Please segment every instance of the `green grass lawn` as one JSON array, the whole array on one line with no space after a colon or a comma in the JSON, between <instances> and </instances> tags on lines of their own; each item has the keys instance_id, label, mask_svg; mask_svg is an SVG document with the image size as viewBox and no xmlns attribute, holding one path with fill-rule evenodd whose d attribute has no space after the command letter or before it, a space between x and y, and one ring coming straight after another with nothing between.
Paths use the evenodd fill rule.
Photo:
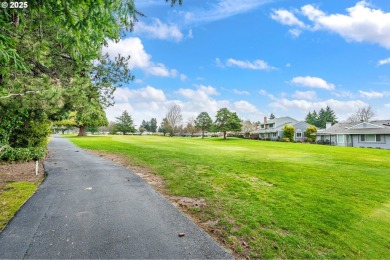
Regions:
<instances>
[{"instance_id":1,"label":"green grass lawn","mask_svg":"<svg viewBox=\"0 0 390 260\"><path fill-rule=\"evenodd\" d=\"M219 238L241 256L264 258L390 258L390 151L386 150L354 148L234 139L223 140L219 139L176 138L153 136L95 136L93 137L71 137L70 140L80 147L125 155L132 164L147 167L165 179L168 193L173 195L204 198L208 206L200 209L193 209L191 213L203 221L218 220Z\"/></svg>"},{"instance_id":2,"label":"green grass lawn","mask_svg":"<svg viewBox=\"0 0 390 260\"><path fill-rule=\"evenodd\" d=\"M38 184L29 182L10 182L0 188L0 231L5 227L9 220L13 218L15 214L24 203L31 197L38 187Z\"/></svg>"}]
</instances>

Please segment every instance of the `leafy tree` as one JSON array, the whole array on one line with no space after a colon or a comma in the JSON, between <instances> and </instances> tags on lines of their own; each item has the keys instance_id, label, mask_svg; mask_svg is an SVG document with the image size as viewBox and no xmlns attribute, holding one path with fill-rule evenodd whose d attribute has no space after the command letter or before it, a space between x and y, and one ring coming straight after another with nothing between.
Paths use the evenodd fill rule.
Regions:
<instances>
[{"instance_id":1,"label":"leafy tree","mask_svg":"<svg viewBox=\"0 0 390 260\"><path fill-rule=\"evenodd\" d=\"M195 121L195 126L200 129L202 130L202 138L204 138L204 133L205 131L209 131L212 126L213 123L211 118L210 117L207 112L201 112L197 117Z\"/></svg>"},{"instance_id":2,"label":"leafy tree","mask_svg":"<svg viewBox=\"0 0 390 260\"><path fill-rule=\"evenodd\" d=\"M164 137L166 135L167 131L166 126L165 128L166 123L167 125L166 118L164 118L160 125L159 130L158 128L158 132L163 133Z\"/></svg>"},{"instance_id":3,"label":"leafy tree","mask_svg":"<svg viewBox=\"0 0 390 260\"><path fill-rule=\"evenodd\" d=\"M244 121L245 120L241 121L241 126L242 126L241 128L245 135L245 137L249 137L251 131L255 130L257 126L254 122L253 124L250 120L246 120Z\"/></svg>"},{"instance_id":4,"label":"leafy tree","mask_svg":"<svg viewBox=\"0 0 390 260\"><path fill-rule=\"evenodd\" d=\"M140 131L141 135L146 131L147 131L144 127L140 126L139 129L139 133Z\"/></svg>"},{"instance_id":5,"label":"leafy tree","mask_svg":"<svg viewBox=\"0 0 390 260\"><path fill-rule=\"evenodd\" d=\"M275 116L272 112L269 117L269 119L275 119Z\"/></svg>"},{"instance_id":6,"label":"leafy tree","mask_svg":"<svg viewBox=\"0 0 390 260\"><path fill-rule=\"evenodd\" d=\"M107 126L103 126L99 127L99 131L102 132L111 134L115 134L117 132L115 124L116 124L115 122L111 121L110 121Z\"/></svg>"},{"instance_id":7,"label":"leafy tree","mask_svg":"<svg viewBox=\"0 0 390 260\"><path fill-rule=\"evenodd\" d=\"M182 6L183 0L166 0L166 2L171 2L171 6L175 5L177 2L180 6L181 4Z\"/></svg>"},{"instance_id":8,"label":"leafy tree","mask_svg":"<svg viewBox=\"0 0 390 260\"><path fill-rule=\"evenodd\" d=\"M310 125L306 130L306 137L312 142L314 142L316 138L317 137L313 134L317 133L317 129L314 125Z\"/></svg>"},{"instance_id":9,"label":"leafy tree","mask_svg":"<svg viewBox=\"0 0 390 260\"><path fill-rule=\"evenodd\" d=\"M145 131L151 132L149 131L151 131L150 128L151 130L150 122L148 121L143 120L140 126L141 127L145 129Z\"/></svg>"},{"instance_id":10,"label":"leafy tree","mask_svg":"<svg viewBox=\"0 0 390 260\"><path fill-rule=\"evenodd\" d=\"M170 134L170 136L174 136L174 134L178 132L181 126L182 119L181 108L177 105L176 104L171 107L170 108L166 115L164 123L165 128Z\"/></svg>"},{"instance_id":11,"label":"leafy tree","mask_svg":"<svg viewBox=\"0 0 390 260\"><path fill-rule=\"evenodd\" d=\"M197 132L199 128L196 127L195 119L192 116L187 122L186 126L184 130L189 133L191 134L191 138L193 136L195 132Z\"/></svg>"},{"instance_id":12,"label":"leafy tree","mask_svg":"<svg viewBox=\"0 0 390 260\"><path fill-rule=\"evenodd\" d=\"M106 115L101 105L96 101L95 100L96 104L91 103L84 106L82 110L78 111L76 114L75 121L76 125L79 129L79 136L86 136L86 131L87 127L93 127L106 126L108 125L108 121L106 117Z\"/></svg>"},{"instance_id":13,"label":"leafy tree","mask_svg":"<svg viewBox=\"0 0 390 260\"><path fill-rule=\"evenodd\" d=\"M136 130L131 117L125 109L121 116L116 118L117 120L115 124L115 127L116 131L121 132L125 135L128 133L134 133Z\"/></svg>"},{"instance_id":14,"label":"leafy tree","mask_svg":"<svg viewBox=\"0 0 390 260\"><path fill-rule=\"evenodd\" d=\"M375 113L370 105L365 107L362 107L357 109L347 120L347 122L351 123L360 122L367 122L371 120L375 115Z\"/></svg>"},{"instance_id":15,"label":"leafy tree","mask_svg":"<svg viewBox=\"0 0 390 260\"><path fill-rule=\"evenodd\" d=\"M0 120L0 142L16 147L20 145L28 146L30 142L24 142L29 132L23 133L22 129L28 132L29 122L34 122L34 129L38 126L40 134L35 137L41 139L38 143L46 143L48 135L46 131L49 120L59 121L68 118L70 112L77 112L77 123L80 128L80 134L85 133L85 127L105 124L103 108L111 104L112 93L121 82L125 82L132 79L127 65L128 57L118 57L114 62L101 53L102 46L109 40L119 40L121 32L131 29L136 19L137 12L132 1L117 0L106 2L103 8L98 4L83 0L79 1L72 0L66 1L46 0L48 1L29 1L29 7L22 9L0 9L0 109L2 113Z\"/></svg>"},{"instance_id":16,"label":"leafy tree","mask_svg":"<svg viewBox=\"0 0 390 260\"><path fill-rule=\"evenodd\" d=\"M35 137L41 139L38 143L47 143L48 134L46 131L49 120L58 121L69 118L71 112L76 112L77 124L80 128L80 135L85 134L86 127L93 127L107 124L103 109L113 104L113 93L122 83L126 83L133 79L128 66L129 57L117 56L114 61L106 54L102 54L102 47L107 44L110 40L117 41L127 32L132 30L134 24L142 14L136 10L133 0L116 0L99 2L80 0L59 1L55 0L29 1L28 8L20 9L0 8L0 144L7 144L14 147L21 145L31 145L23 139L34 131L28 131L34 121L34 129L38 126L40 134ZM172 5L178 2L173 0Z\"/></svg>"},{"instance_id":17,"label":"leafy tree","mask_svg":"<svg viewBox=\"0 0 390 260\"><path fill-rule=\"evenodd\" d=\"M289 138L290 141L294 141L295 128L293 126L289 125L285 125L283 129L283 132L284 138Z\"/></svg>"},{"instance_id":18,"label":"leafy tree","mask_svg":"<svg viewBox=\"0 0 390 260\"><path fill-rule=\"evenodd\" d=\"M150 122L150 132L157 132L157 122L156 118L152 118Z\"/></svg>"},{"instance_id":19,"label":"leafy tree","mask_svg":"<svg viewBox=\"0 0 390 260\"><path fill-rule=\"evenodd\" d=\"M217 130L221 132L223 132L224 138L225 140L226 138L226 132L229 131L234 131L236 132L241 131L241 121L235 112L231 112L226 108L221 108L221 109L217 111L216 119L214 124L215 124Z\"/></svg>"},{"instance_id":20,"label":"leafy tree","mask_svg":"<svg viewBox=\"0 0 390 260\"><path fill-rule=\"evenodd\" d=\"M65 132L66 131L72 129L76 127L75 117L76 113L74 112L72 113L70 113L70 117L67 119L65 119L53 122L52 127L55 131L61 131L63 135Z\"/></svg>"}]
</instances>

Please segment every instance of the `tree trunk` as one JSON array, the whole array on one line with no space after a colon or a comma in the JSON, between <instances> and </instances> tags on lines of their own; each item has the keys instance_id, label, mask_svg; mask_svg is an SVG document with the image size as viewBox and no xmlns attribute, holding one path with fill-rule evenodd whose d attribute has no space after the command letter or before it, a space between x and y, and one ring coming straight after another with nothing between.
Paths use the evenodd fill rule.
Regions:
<instances>
[{"instance_id":1,"label":"tree trunk","mask_svg":"<svg viewBox=\"0 0 390 260\"><path fill-rule=\"evenodd\" d=\"M79 130L78 136L86 136L86 126L81 126L80 125Z\"/></svg>"},{"instance_id":2,"label":"tree trunk","mask_svg":"<svg viewBox=\"0 0 390 260\"><path fill-rule=\"evenodd\" d=\"M226 139L226 131L222 132L224 133L224 139Z\"/></svg>"},{"instance_id":3,"label":"tree trunk","mask_svg":"<svg viewBox=\"0 0 390 260\"><path fill-rule=\"evenodd\" d=\"M204 130L202 130L202 139L204 139Z\"/></svg>"}]
</instances>

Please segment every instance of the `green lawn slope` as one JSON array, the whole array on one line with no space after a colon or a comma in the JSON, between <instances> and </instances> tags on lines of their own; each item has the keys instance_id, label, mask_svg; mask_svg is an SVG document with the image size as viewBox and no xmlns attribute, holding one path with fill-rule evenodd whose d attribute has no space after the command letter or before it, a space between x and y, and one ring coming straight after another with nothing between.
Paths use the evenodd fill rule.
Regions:
<instances>
[{"instance_id":1,"label":"green lawn slope","mask_svg":"<svg viewBox=\"0 0 390 260\"><path fill-rule=\"evenodd\" d=\"M70 137L71 142L84 148L125 155L132 164L149 168L155 173L162 176L166 182L168 194L206 199L207 207L192 210L192 214L204 222L210 221L218 223L215 228L218 238L242 257L269 258L390 258L390 151L386 150L354 148L235 139L224 140L220 139L176 138L153 136L103 136L99 137Z\"/></svg>"}]
</instances>

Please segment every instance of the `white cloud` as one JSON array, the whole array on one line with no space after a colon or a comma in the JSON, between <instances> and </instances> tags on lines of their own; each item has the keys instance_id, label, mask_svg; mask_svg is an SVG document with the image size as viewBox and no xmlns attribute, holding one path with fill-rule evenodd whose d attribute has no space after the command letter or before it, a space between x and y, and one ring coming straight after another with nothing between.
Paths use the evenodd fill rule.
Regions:
<instances>
[{"instance_id":1,"label":"white cloud","mask_svg":"<svg viewBox=\"0 0 390 260\"><path fill-rule=\"evenodd\" d=\"M291 80L290 83L296 85L306 87L314 88L318 88L328 90L332 90L336 87L331 83L329 83L324 80L324 79L317 77L307 76L303 76L305 77L299 76L301 77L296 77Z\"/></svg>"},{"instance_id":2,"label":"white cloud","mask_svg":"<svg viewBox=\"0 0 390 260\"><path fill-rule=\"evenodd\" d=\"M330 93L333 95L340 98L348 97L349 98L353 98L356 96L350 91L340 90L342 91L337 91Z\"/></svg>"},{"instance_id":3,"label":"white cloud","mask_svg":"<svg viewBox=\"0 0 390 260\"><path fill-rule=\"evenodd\" d=\"M259 113L259 110L252 104L247 101L242 100L233 103L234 110L238 111L236 112L253 113Z\"/></svg>"},{"instance_id":4,"label":"white cloud","mask_svg":"<svg viewBox=\"0 0 390 260\"><path fill-rule=\"evenodd\" d=\"M187 35L187 38L192 39L194 38L192 29L190 29Z\"/></svg>"},{"instance_id":5,"label":"white cloud","mask_svg":"<svg viewBox=\"0 0 390 260\"><path fill-rule=\"evenodd\" d=\"M174 24L166 24L162 22L158 19L154 17L151 24L147 24L141 21L135 24L134 28L134 32L138 34L145 35L148 37L163 40L167 40L180 41L183 39L183 35L178 26Z\"/></svg>"},{"instance_id":6,"label":"white cloud","mask_svg":"<svg viewBox=\"0 0 390 260\"><path fill-rule=\"evenodd\" d=\"M168 108L174 101L167 99L165 94L163 90L155 88L151 86L146 87L137 89L122 88L118 88L114 93L115 105L107 108L105 111L109 120L113 121L125 110L127 110L134 120L135 124L139 126L142 120L149 120L153 117L161 118Z\"/></svg>"},{"instance_id":7,"label":"white cloud","mask_svg":"<svg viewBox=\"0 0 390 260\"><path fill-rule=\"evenodd\" d=\"M216 66L222 68L226 67L225 66L223 62L218 58L216 58L215 61Z\"/></svg>"},{"instance_id":8,"label":"white cloud","mask_svg":"<svg viewBox=\"0 0 390 260\"><path fill-rule=\"evenodd\" d=\"M271 18L274 20L275 20L284 25L292 26L296 26L301 28L305 27L305 24L298 19L293 13L284 9L281 9L277 10L273 10L275 11L271 14Z\"/></svg>"},{"instance_id":9,"label":"white cloud","mask_svg":"<svg viewBox=\"0 0 390 260\"><path fill-rule=\"evenodd\" d=\"M275 68L267 64L265 61L261 60L258 59L252 62L248 61L237 60L232 58L230 58L226 61L225 65L229 67L238 67L243 69L262 70L268 70L275 69ZM220 62L220 61L217 57L217 65L219 64L218 61Z\"/></svg>"},{"instance_id":10,"label":"white cloud","mask_svg":"<svg viewBox=\"0 0 390 260\"><path fill-rule=\"evenodd\" d=\"M254 120L258 120L259 112L255 105L245 100L233 101L222 99L217 99L220 95L215 87L208 85L195 85L195 88L182 88L171 93L167 93L160 89L150 86L138 89L118 88L114 95L116 101L115 105L106 109L107 116L109 120L114 121L125 109L129 112L133 118L135 123L139 126L142 120L150 120L152 117L157 119L159 124L171 105L176 104L182 108L183 117L185 121L191 117L196 117L202 111L208 112L213 119L216 113L220 108L227 107L229 110L237 112L238 115L244 119Z\"/></svg>"},{"instance_id":11,"label":"white cloud","mask_svg":"<svg viewBox=\"0 0 390 260\"><path fill-rule=\"evenodd\" d=\"M385 97L390 96L390 92L386 91L381 92L373 91L365 91L359 90L359 91L361 97L370 99L377 98L381 98Z\"/></svg>"},{"instance_id":12,"label":"white cloud","mask_svg":"<svg viewBox=\"0 0 390 260\"><path fill-rule=\"evenodd\" d=\"M385 107L390 108L390 103L388 103L384 105Z\"/></svg>"},{"instance_id":13,"label":"white cloud","mask_svg":"<svg viewBox=\"0 0 390 260\"><path fill-rule=\"evenodd\" d=\"M219 20L225 19L236 15L245 13L255 9L264 4L272 0L242 0L238 1L234 0L216 0L213 4L209 4L206 8L202 9L193 10L192 12L188 12L182 13L185 23L190 24L197 24L206 23Z\"/></svg>"},{"instance_id":14,"label":"white cloud","mask_svg":"<svg viewBox=\"0 0 390 260\"><path fill-rule=\"evenodd\" d=\"M285 13L289 11L281 9L276 11L270 16L274 19L285 25L301 29L305 29L314 31L319 30L324 30L339 34L342 37L348 41L367 42L378 44L390 50L390 14L378 9L371 8L370 4L365 1L360 1L354 6L346 9L348 14L327 14L314 5L306 5L301 8L301 14L310 20L312 24L304 26L302 22L291 13ZM283 15L277 15L277 12L282 12Z\"/></svg>"},{"instance_id":15,"label":"white cloud","mask_svg":"<svg viewBox=\"0 0 390 260\"><path fill-rule=\"evenodd\" d=\"M159 102L167 100L163 90L154 88L155 87L147 86L147 87L138 89L120 88L118 88L115 92L115 101L118 102L128 102L134 99L138 99L140 101L155 101Z\"/></svg>"},{"instance_id":16,"label":"white cloud","mask_svg":"<svg viewBox=\"0 0 390 260\"><path fill-rule=\"evenodd\" d=\"M270 99L274 99L275 98L274 95L271 94L266 91L267 90L262 89L261 90L260 89L258 93L260 94L260 95L269 97Z\"/></svg>"},{"instance_id":17,"label":"white cloud","mask_svg":"<svg viewBox=\"0 0 390 260\"><path fill-rule=\"evenodd\" d=\"M251 94L247 91L241 90L233 89L233 93L237 94L238 95L249 95Z\"/></svg>"},{"instance_id":18,"label":"white cloud","mask_svg":"<svg viewBox=\"0 0 390 260\"><path fill-rule=\"evenodd\" d=\"M294 29L290 29L289 32L293 37L293 38L297 38L301 35L302 31L301 29L293 28Z\"/></svg>"},{"instance_id":19,"label":"white cloud","mask_svg":"<svg viewBox=\"0 0 390 260\"><path fill-rule=\"evenodd\" d=\"M149 74L156 76L165 77L176 77L178 73L176 70L167 68L164 64L160 63L156 63L152 61L152 56L146 52L143 45L141 40L137 37L131 37L120 41L117 44L113 41L109 41L107 47L103 47L102 53L108 53L111 59L113 59L120 54L123 56L131 56L129 63L129 68L131 69L138 68Z\"/></svg>"},{"instance_id":20,"label":"white cloud","mask_svg":"<svg viewBox=\"0 0 390 260\"><path fill-rule=\"evenodd\" d=\"M378 61L377 65L379 66L387 64L390 64L390 56L389 58L383 59Z\"/></svg>"},{"instance_id":21,"label":"white cloud","mask_svg":"<svg viewBox=\"0 0 390 260\"><path fill-rule=\"evenodd\" d=\"M311 100L316 99L316 92L314 91L295 91L295 93L293 95L294 98L300 99Z\"/></svg>"}]
</instances>

